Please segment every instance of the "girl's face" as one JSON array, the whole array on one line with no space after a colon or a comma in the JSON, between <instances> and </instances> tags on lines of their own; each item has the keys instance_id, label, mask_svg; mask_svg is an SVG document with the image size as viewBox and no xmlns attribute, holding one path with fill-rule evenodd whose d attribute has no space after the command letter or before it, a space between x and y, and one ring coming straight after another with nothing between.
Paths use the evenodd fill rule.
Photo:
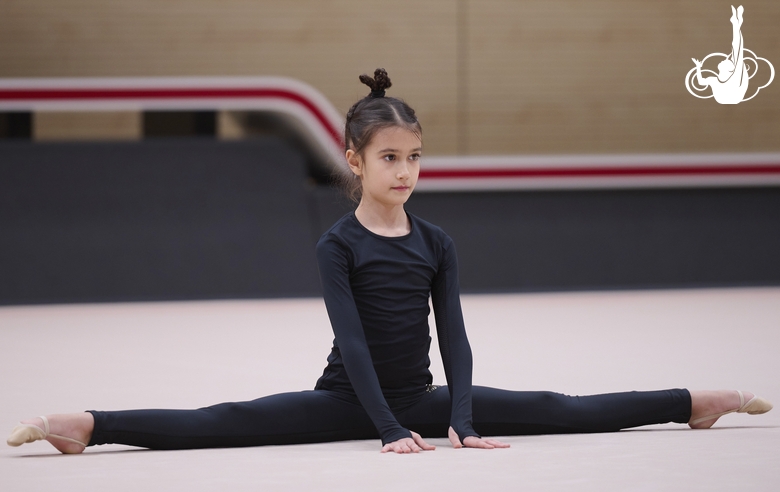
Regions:
<instances>
[{"instance_id":1,"label":"girl's face","mask_svg":"<svg viewBox=\"0 0 780 492\"><path fill-rule=\"evenodd\" d=\"M407 201L417 182L420 169L420 160L422 149L421 139L411 131L401 127L390 127L379 130L364 150L361 157L352 150L348 150L346 155L351 171L361 178L362 186L362 202L368 200L387 206L402 205Z\"/></svg>"}]
</instances>

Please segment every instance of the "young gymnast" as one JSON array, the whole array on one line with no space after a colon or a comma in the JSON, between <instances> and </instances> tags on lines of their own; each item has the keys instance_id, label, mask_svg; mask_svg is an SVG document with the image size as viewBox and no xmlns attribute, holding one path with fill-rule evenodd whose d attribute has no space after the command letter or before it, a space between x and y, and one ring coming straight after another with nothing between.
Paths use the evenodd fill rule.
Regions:
<instances>
[{"instance_id":1,"label":"young gymnast","mask_svg":"<svg viewBox=\"0 0 780 492\"><path fill-rule=\"evenodd\" d=\"M82 453L87 446L115 443L158 449L176 449L267 445L381 438L381 452L409 453L435 449L421 437L448 437L454 447L504 448L510 445L484 436L554 433L606 432L650 424L675 422L708 429L720 416L733 412L756 414L771 410L772 405L748 392L674 389L574 397L548 392L524 392L472 386L472 357L459 302L458 267L454 243L441 229L403 210L417 182L422 150L421 127L412 108L399 99L384 96L391 83L385 71L378 68L373 78L363 75L359 80L371 87L371 93L348 110L345 129L346 159L349 165L348 184L360 200L355 211L344 216L319 239L316 249L325 302L335 338L325 369L314 390L273 395L246 402L225 403L194 410L89 411L84 413L52 415L22 421L7 440L10 446L45 439L63 453ZM432 301L440 349L448 386L434 386L429 368L429 297Z\"/></svg>"}]
</instances>

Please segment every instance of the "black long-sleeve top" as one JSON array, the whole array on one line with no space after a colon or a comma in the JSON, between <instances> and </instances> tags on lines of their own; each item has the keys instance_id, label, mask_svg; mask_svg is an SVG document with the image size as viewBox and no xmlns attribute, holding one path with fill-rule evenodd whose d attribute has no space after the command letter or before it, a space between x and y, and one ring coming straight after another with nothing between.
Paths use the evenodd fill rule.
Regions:
<instances>
[{"instance_id":1,"label":"black long-sleeve top","mask_svg":"<svg viewBox=\"0 0 780 492\"><path fill-rule=\"evenodd\" d=\"M320 238L316 250L325 302L335 337L327 365L315 388L355 394L375 424L384 445L412 435L398 423L385 399L421 394L432 381L428 354L431 340L428 323L429 295L432 299L439 343L452 403L450 424L462 440L468 436L477 436L472 427L471 396L472 358L460 307L457 259L454 243L441 229L410 214L411 233L398 237L385 237L373 233L361 225L352 212L343 217Z\"/></svg>"}]
</instances>

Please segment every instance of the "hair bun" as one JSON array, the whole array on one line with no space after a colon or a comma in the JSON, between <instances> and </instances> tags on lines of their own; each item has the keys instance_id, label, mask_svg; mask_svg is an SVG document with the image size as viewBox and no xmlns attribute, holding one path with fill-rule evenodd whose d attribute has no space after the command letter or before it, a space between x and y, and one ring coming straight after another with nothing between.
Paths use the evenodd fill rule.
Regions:
<instances>
[{"instance_id":1,"label":"hair bun","mask_svg":"<svg viewBox=\"0 0 780 492\"><path fill-rule=\"evenodd\" d=\"M392 84L387 72L384 68L377 68L374 73L374 77L373 78L365 74L359 76L361 82L371 88L371 92L368 96L375 98L380 98L385 96L385 91L392 86Z\"/></svg>"}]
</instances>

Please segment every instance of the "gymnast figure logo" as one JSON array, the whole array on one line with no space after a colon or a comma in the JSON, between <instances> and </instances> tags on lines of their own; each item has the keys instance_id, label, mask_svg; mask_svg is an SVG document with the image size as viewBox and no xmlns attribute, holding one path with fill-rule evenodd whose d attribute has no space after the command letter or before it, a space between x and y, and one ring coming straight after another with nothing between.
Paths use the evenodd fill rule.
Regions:
<instances>
[{"instance_id":1,"label":"gymnast figure logo","mask_svg":"<svg viewBox=\"0 0 780 492\"><path fill-rule=\"evenodd\" d=\"M745 48L741 31L744 9L742 5L736 9L732 6L732 16L730 20L733 28L732 51L728 56L722 53L714 53L707 55L702 61L692 58L696 66L687 73L685 83L687 90L696 97L705 99L713 96L719 104L737 104L751 99L757 95L760 90L768 86L774 78L774 67L767 59L758 56L750 50ZM758 72L759 59L769 66L770 74L769 80L763 85L757 88L753 94L746 98L749 82ZM711 57L724 58L718 65L718 73L707 69L702 69L702 65ZM709 86L712 90L712 94L704 96L694 93L706 91ZM701 73L708 73L714 76L703 77Z\"/></svg>"}]
</instances>

